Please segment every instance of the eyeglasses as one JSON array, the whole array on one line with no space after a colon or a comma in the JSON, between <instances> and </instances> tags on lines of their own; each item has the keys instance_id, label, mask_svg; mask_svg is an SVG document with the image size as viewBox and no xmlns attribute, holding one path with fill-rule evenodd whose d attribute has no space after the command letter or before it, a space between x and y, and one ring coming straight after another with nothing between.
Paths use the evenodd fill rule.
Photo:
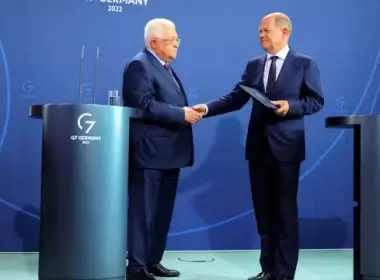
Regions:
<instances>
[{"instance_id":1,"label":"eyeglasses","mask_svg":"<svg viewBox=\"0 0 380 280\"><path fill-rule=\"evenodd\" d=\"M181 39L177 38L173 38L169 39L157 39L164 42L167 42L171 44L177 43L179 46L181 42Z\"/></svg>"}]
</instances>

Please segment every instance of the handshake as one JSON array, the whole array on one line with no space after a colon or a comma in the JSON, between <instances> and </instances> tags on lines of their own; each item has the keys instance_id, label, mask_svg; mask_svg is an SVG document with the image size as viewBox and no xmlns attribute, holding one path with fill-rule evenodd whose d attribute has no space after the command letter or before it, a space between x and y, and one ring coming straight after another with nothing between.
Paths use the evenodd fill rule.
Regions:
<instances>
[{"instance_id":1,"label":"handshake","mask_svg":"<svg viewBox=\"0 0 380 280\"><path fill-rule=\"evenodd\" d=\"M194 124L201 120L206 113L207 113L207 109L206 105L202 104L201 104L190 107L183 107L185 114L185 120L187 124Z\"/></svg>"}]
</instances>

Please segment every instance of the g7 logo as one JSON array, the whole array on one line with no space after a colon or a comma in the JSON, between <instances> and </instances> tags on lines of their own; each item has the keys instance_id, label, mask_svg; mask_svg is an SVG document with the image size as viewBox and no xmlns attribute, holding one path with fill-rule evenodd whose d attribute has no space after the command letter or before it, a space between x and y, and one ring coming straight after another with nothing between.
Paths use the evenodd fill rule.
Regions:
<instances>
[{"instance_id":1,"label":"g7 logo","mask_svg":"<svg viewBox=\"0 0 380 280\"><path fill-rule=\"evenodd\" d=\"M92 117L92 114L88 113L84 113L82 114L78 117L77 124L80 129L83 130L82 122L82 118L87 117ZM89 133L95 124L96 122L92 120L87 120L89 121L85 121L85 124L88 124L88 128L85 131L86 134Z\"/></svg>"}]
</instances>

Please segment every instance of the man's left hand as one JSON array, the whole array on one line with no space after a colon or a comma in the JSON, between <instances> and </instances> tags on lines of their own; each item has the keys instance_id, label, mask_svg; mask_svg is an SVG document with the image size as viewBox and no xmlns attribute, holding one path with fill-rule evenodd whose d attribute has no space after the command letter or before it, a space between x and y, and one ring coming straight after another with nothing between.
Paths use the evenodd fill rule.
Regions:
<instances>
[{"instance_id":1,"label":"man's left hand","mask_svg":"<svg viewBox=\"0 0 380 280\"><path fill-rule=\"evenodd\" d=\"M278 107L278 109L274 111L276 115L280 116L284 116L288 113L289 109L289 102L285 100L278 100L276 101L271 101L271 103Z\"/></svg>"}]
</instances>

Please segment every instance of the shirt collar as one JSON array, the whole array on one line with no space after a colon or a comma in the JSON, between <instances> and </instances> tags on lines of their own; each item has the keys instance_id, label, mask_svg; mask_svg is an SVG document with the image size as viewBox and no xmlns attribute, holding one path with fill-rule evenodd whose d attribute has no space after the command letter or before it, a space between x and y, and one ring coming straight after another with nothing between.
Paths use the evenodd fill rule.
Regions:
<instances>
[{"instance_id":1,"label":"shirt collar","mask_svg":"<svg viewBox=\"0 0 380 280\"><path fill-rule=\"evenodd\" d=\"M147 48L147 49L159 62L163 65L167 64L161 59L151 50Z\"/></svg>"},{"instance_id":2,"label":"shirt collar","mask_svg":"<svg viewBox=\"0 0 380 280\"><path fill-rule=\"evenodd\" d=\"M267 53L267 60L269 60L272 56L276 56L281 59L284 60L285 60L286 57L289 52L290 49L288 45L286 46L277 53L274 55Z\"/></svg>"}]
</instances>

